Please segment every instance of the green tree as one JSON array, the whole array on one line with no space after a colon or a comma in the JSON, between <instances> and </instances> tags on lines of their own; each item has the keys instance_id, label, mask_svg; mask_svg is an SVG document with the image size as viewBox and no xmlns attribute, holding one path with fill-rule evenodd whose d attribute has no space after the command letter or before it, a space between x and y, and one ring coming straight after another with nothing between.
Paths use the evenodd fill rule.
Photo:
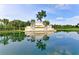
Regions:
<instances>
[{"instance_id":1,"label":"green tree","mask_svg":"<svg viewBox=\"0 0 79 59\"><path fill-rule=\"evenodd\" d=\"M79 27L79 23L75 26L78 27Z\"/></svg>"},{"instance_id":2,"label":"green tree","mask_svg":"<svg viewBox=\"0 0 79 59\"><path fill-rule=\"evenodd\" d=\"M46 35L47 33L47 26L51 23L49 21L45 20L46 21L43 21L44 26L45 24Z\"/></svg>"},{"instance_id":3,"label":"green tree","mask_svg":"<svg viewBox=\"0 0 79 59\"><path fill-rule=\"evenodd\" d=\"M46 26L50 24L51 23L47 20L46 20L42 22L44 23L43 24Z\"/></svg>"},{"instance_id":4,"label":"green tree","mask_svg":"<svg viewBox=\"0 0 79 59\"><path fill-rule=\"evenodd\" d=\"M0 24L0 30L4 30L4 25Z\"/></svg>"},{"instance_id":5,"label":"green tree","mask_svg":"<svg viewBox=\"0 0 79 59\"><path fill-rule=\"evenodd\" d=\"M39 14L36 14L37 21L38 20L42 21L42 18L45 17L46 17L46 11L40 10L42 11L37 13Z\"/></svg>"},{"instance_id":6,"label":"green tree","mask_svg":"<svg viewBox=\"0 0 79 59\"><path fill-rule=\"evenodd\" d=\"M2 30L6 30L6 26L9 22L9 20L7 19L4 19L0 20L0 21L4 23L4 29Z\"/></svg>"},{"instance_id":7,"label":"green tree","mask_svg":"<svg viewBox=\"0 0 79 59\"><path fill-rule=\"evenodd\" d=\"M9 20L7 19L2 19L2 22L7 25L9 22Z\"/></svg>"},{"instance_id":8,"label":"green tree","mask_svg":"<svg viewBox=\"0 0 79 59\"><path fill-rule=\"evenodd\" d=\"M31 26L34 27L35 25L35 20L32 19L31 22Z\"/></svg>"},{"instance_id":9,"label":"green tree","mask_svg":"<svg viewBox=\"0 0 79 59\"><path fill-rule=\"evenodd\" d=\"M30 25L30 22L29 21L25 22L20 20L14 20L9 23L9 24L13 26L17 29L19 29L19 30L23 28L27 25Z\"/></svg>"},{"instance_id":10,"label":"green tree","mask_svg":"<svg viewBox=\"0 0 79 59\"><path fill-rule=\"evenodd\" d=\"M26 23L26 26L30 26L31 24L30 20L29 22L28 20Z\"/></svg>"}]
</instances>

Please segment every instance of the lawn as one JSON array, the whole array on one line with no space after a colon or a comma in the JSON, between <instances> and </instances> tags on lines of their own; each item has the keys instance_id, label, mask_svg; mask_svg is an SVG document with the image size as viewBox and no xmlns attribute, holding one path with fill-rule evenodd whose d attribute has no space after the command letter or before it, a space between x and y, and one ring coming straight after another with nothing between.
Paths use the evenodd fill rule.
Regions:
<instances>
[{"instance_id":1,"label":"lawn","mask_svg":"<svg viewBox=\"0 0 79 59\"><path fill-rule=\"evenodd\" d=\"M56 28L57 31L79 31L79 28Z\"/></svg>"},{"instance_id":2,"label":"lawn","mask_svg":"<svg viewBox=\"0 0 79 59\"><path fill-rule=\"evenodd\" d=\"M6 33L17 32L24 32L24 30L3 30L5 31L0 31L0 33Z\"/></svg>"}]
</instances>

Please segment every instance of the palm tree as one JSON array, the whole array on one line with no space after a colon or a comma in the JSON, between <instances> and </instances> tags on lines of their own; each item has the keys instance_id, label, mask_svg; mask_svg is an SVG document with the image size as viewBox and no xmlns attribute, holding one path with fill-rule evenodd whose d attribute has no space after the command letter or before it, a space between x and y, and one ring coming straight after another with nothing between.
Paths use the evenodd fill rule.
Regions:
<instances>
[{"instance_id":1,"label":"palm tree","mask_svg":"<svg viewBox=\"0 0 79 59\"><path fill-rule=\"evenodd\" d=\"M37 20L43 21L42 20L42 18L47 16L46 13L46 11L40 10L42 11L37 13L39 14L35 14L38 16L36 16Z\"/></svg>"}]
</instances>

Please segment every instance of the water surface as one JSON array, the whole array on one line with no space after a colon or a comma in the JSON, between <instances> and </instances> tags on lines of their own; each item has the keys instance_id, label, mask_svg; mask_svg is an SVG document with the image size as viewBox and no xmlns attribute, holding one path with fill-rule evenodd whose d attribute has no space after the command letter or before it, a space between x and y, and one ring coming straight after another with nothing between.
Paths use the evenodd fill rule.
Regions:
<instances>
[{"instance_id":1,"label":"water surface","mask_svg":"<svg viewBox=\"0 0 79 59\"><path fill-rule=\"evenodd\" d=\"M0 33L0 54L3 55L71 55L71 54L75 55L79 54L79 33L77 32L61 32L51 33L50 35L42 34L35 34L28 36L30 35L25 35L25 33L21 32L17 33L19 32L15 33Z\"/></svg>"}]
</instances>

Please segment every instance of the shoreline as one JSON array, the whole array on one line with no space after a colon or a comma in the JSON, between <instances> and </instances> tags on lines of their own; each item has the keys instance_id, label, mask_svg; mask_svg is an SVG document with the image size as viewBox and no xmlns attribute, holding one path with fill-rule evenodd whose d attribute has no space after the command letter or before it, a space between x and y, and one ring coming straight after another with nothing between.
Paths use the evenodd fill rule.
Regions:
<instances>
[{"instance_id":1,"label":"shoreline","mask_svg":"<svg viewBox=\"0 0 79 59\"><path fill-rule=\"evenodd\" d=\"M58 31L79 31L79 29L55 29Z\"/></svg>"},{"instance_id":2,"label":"shoreline","mask_svg":"<svg viewBox=\"0 0 79 59\"><path fill-rule=\"evenodd\" d=\"M3 30L1 31L0 32L1 33L5 33L16 32L25 32L25 30ZM56 29L56 33L58 31L79 31L79 29ZM39 32L40 32L40 31L39 30Z\"/></svg>"},{"instance_id":3,"label":"shoreline","mask_svg":"<svg viewBox=\"0 0 79 59\"><path fill-rule=\"evenodd\" d=\"M0 31L0 33L8 33L11 32L9 33L14 32L24 32L24 30L2 30L4 31Z\"/></svg>"}]
</instances>

